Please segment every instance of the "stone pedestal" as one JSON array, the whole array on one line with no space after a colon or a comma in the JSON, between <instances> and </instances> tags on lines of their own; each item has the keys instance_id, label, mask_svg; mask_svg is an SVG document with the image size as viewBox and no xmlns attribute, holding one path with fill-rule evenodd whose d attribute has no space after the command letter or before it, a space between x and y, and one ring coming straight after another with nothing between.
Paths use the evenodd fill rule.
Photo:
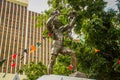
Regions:
<instances>
[{"instance_id":1,"label":"stone pedestal","mask_svg":"<svg viewBox=\"0 0 120 80\"><path fill-rule=\"evenodd\" d=\"M43 76L37 79L38 80L92 80L94 79L81 78L68 76L56 75L43 75Z\"/></svg>"},{"instance_id":2,"label":"stone pedestal","mask_svg":"<svg viewBox=\"0 0 120 80\"><path fill-rule=\"evenodd\" d=\"M68 76L75 77L84 78L88 78L86 74L84 73L78 72L76 72L71 74Z\"/></svg>"}]
</instances>

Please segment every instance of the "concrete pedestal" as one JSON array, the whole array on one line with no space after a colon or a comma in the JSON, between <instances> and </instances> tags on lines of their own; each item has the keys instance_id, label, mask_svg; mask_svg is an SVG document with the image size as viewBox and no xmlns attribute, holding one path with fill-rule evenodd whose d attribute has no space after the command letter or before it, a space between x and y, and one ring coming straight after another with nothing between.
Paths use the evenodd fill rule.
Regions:
<instances>
[{"instance_id":1,"label":"concrete pedestal","mask_svg":"<svg viewBox=\"0 0 120 80\"><path fill-rule=\"evenodd\" d=\"M82 78L74 77L66 76L58 75L45 75L41 77L36 80L95 80L93 79Z\"/></svg>"}]
</instances>

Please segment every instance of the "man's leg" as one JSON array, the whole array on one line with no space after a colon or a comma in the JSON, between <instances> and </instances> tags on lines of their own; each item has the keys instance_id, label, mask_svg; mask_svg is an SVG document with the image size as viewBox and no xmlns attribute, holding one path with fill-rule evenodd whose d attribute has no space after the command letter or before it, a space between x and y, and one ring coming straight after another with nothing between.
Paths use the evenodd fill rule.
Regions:
<instances>
[{"instance_id":1,"label":"man's leg","mask_svg":"<svg viewBox=\"0 0 120 80\"><path fill-rule=\"evenodd\" d=\"M76 56L74 51L68 48L64 47L62 48L60 53L64 55L70 55L71 57L71 64L73 65L73 69L75 73L77 70L77 64L76 66L77 62Z\"/></svg>"},{"instance_id":2,"label":"man's leg","mask_svg":"<svg viewBox=\"0 0 120 80\"><path fill-rule=\"evenodd\" d=\"M57 55L56 54L52 54L51 57L50 62L48 66L48 74L52 74L54 63L55 65Z\"/></svg>"},{"instance_id":3,"label":"man's leg","mask_svg":"<svg viewBox=\"0 0 120 80\"><path fill-rule=\"evenodd\" d=\"M52 74L53 70L53 67L56 61L57 56L59 51L61 47L62 46L57 45L55 41L54 43L51 51L51 56L49 65L48 66L48 74Z\"/></svg>"},{"instance_id":4,"label":"man's leg","mask_svg":"<svg viewBox=\"0 0 120 80\"><path fill-rule=\"evenodd\" d=\"M53 40L53 43L51 53L51 57L50 62L48 68L48 74L52 74L54 64L55 64L57 56L58 56L58 52L59 53L62 46L62 42L59 40Z\"/></svg>"}]
</instances>

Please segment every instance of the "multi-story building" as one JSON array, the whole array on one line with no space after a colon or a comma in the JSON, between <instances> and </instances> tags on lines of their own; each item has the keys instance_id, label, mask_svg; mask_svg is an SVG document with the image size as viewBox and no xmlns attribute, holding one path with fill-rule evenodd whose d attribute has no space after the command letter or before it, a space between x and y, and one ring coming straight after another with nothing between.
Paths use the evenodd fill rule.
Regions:
<instances>
[{"instance_id":1,"label":"multi-story building","mask_svg":"<svg viewBox=\"0 0 120 80\"><path fill-rule=\"evenodd\" d=\"M14 74L20 69L23 64L28 64L32 61L36 63L37 63L40 61L41 61L46 65L48 64L49 60L49 54L51 46L51 44L50 40L46 38L47 39L42 38L42 33L45 28L45 27L38 28L35 24L39 21L37 18L41 14L33 12L28 10L27 8L28 4L28 0L0 0L0 60L5 59L6 57L6 62L0 68L0 72L3 73L9 73ZM30 46L32 45L36 47L36 50L31 53L29 53L31 49ZM17 54L16 58L13 61L12 56L15 54ZM41 46L39 47L35 44L40 43L41 43ZM25 53L25 48L26 50L27 48L28 54ZM13 68L12 64L15 63L15 65ZM43 25L44 26L45 26L44 22Z\"/></svg>"}]
</instances>

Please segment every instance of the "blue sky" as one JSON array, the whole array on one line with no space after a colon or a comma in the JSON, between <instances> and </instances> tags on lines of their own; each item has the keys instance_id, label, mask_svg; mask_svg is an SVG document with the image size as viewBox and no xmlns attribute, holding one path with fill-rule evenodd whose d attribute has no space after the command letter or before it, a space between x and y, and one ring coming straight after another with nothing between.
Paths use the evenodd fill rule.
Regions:
<instances>
[{"instance_id":1,"label":"blue sky","mask_svg":"<svg viewBox=\"0 0 120 80\"><path fill-rule=\"evenodd\" d=\"M29 0L29 4L28 9L35 12L40 13L45 10L49 9L49 6L47 4L47 0ZM114 5L116 4L115 0L104 0L108 2L107 7L106 9L113 8L116 10L118 8Z\"/></svg>"}]
</instances>

